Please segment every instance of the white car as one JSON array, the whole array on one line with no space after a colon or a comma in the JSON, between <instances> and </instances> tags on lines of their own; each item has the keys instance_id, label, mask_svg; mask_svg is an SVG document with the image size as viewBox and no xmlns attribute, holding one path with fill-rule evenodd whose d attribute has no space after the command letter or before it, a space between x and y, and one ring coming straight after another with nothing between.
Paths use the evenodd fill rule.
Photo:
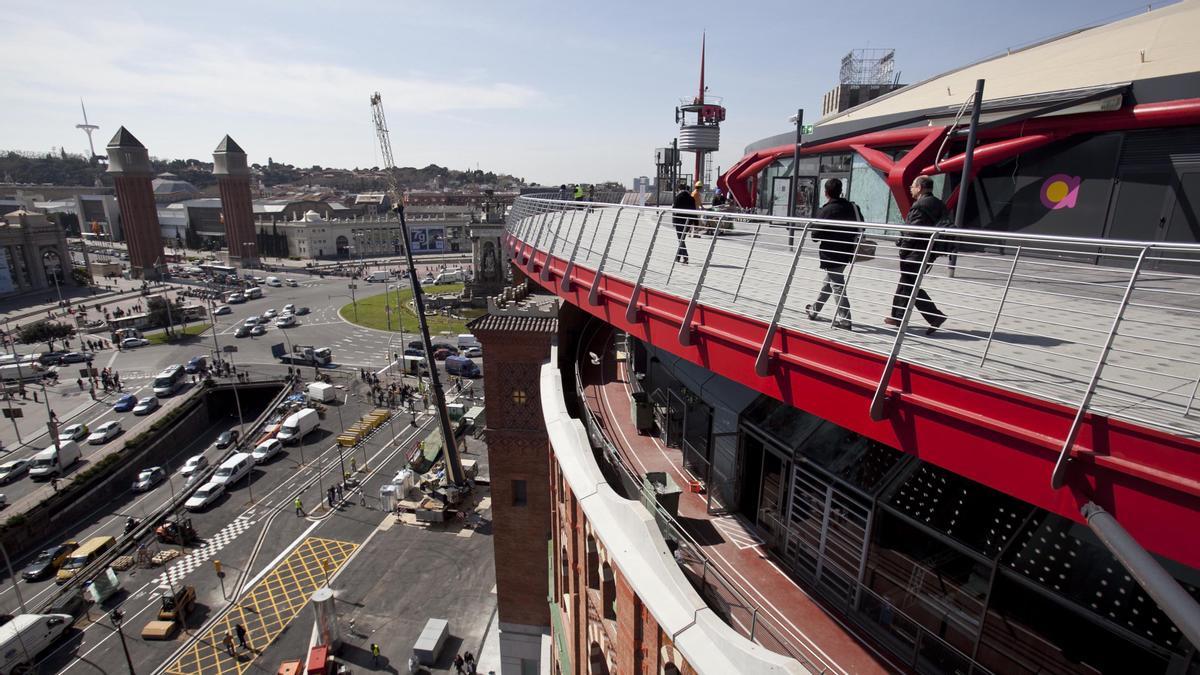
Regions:
<instances>
[{"instance_id":1,"label":"white car","mask_svg":"<svg viewBox=\"0 0 1200 675\"><path fill-rule=\"evenodd\" d=\"M199 488L185 502L184 507L190 511L196 511L204 509L209 506L225 492L225 487L224 483L216 482L209 482Z\"/></svg>"},{"instance_id":2,"label":"white car","mask_svg":"<svg viewBox=\"0 0 1200 675\"><path fill-rule=\"evenodd\" d=\"M482 357L482 351L481 347L473 346L475 347L469 347L464 350L461 355L465 357Z\"/></svg>"},{"instance_id":3,"label":"white car","mask_svg":"<svg viewBox=\"0 0 1200 675\"><path fill-rule=\"evenodd\" d=\"M292 304L286 304L282 309L282 314L295 314L296 305Z\"/></svg>"},{"instance_id":4,"label":"white car","mask_svg":"<svg viewBox=\"0 0 1200 675\"><path fill-rule=\"evenodd\" d=\"M130 349L145 346L150 344L149 340L142 338L130 337L122 340L120 344L122 349Z\"/></svg>"},{"instance_id":5,"label":"white car","mask_svg":"<svg viewBox=\"0 0 1200 675\"><path fill-rule=\"evenodd\" d=\"M89 431L88 427L84 424L73 424L60 429L59 438L60 441L76 441L80 440L88 435Z\"/></svg>"},{"instance_id":6,"label":"white car","mask_svg":"<svg viewBox=\"0 0 1200 675\"><path fill-rule=\"evenodd\" d=\"M294 315L290 314L283 314L278 317L275 322L275 327L284 328L291 327L296 325L296 320Z\"/></svg>"},{"instance_id":7,"label":"white car","mask_svg":"<svg viewBox=\"0 0 1200 675\"><path fill-rule=\"evenodd\" d=\"M232 313L232 308L228 305L223 305L215 307L213 314L216 315L223 315Z\"/></svg>"},{"instance_id":8,"label":"white car","mask_svg":"<svg viewBox=\"0 0 1200 675\"><path fill-rule=\"evenodd\" d=\"M273 308L269 308L262 315L264 318L271 319L275 318L278 314L278 311Z\"/></svg>"},{"instance_id":9,"label":"white car","mask_svg":"<svg viewBox=\"0 0 1200 675\"><path fill-rule=\"evenodd\" d=\"M100 445L106 443L121 433L122 430L120 421L114 420L99 425L92 434L87 437L87 443L94 445Z\"/></svg>"},{"instance_id":10,"label":"white car","mask_svg":"<svg viewBox=\"0 0 1200 675\"><path fill-rule=\"evenodd\" d=\"M244 325L251 328L259 324L260 320L258 316L250 316L245 319Z\"/></svg>"},{"instance_id":11,"label":"white car","mask_svg":"<svg viewBox=\"0 0 1200 675\"><path fill-rule=\"evenodd\" d=\"M210 465L205 455L201 454L190 457L181 468L180 473L183 477L188 478L195 474L197 474Z\"/></svg>"},{"instance_id":12,"label":"white car","mask_svg":"<svg viewBox=\"0 0 1200 675\"><path fill-rule=\"evenodd\" d=\"M263 464L276 454L282 449L282 443L278 440L273 438L267 440L260 444L251 452L251 456L256 464Z\"/></svg>"},{"instance_id":13,"label":"white car","mask_svg":"<svg viewBox=\"0 0 1200 675\"><path fill-rule=\"evenodd\" d=\"M160 404L157 397L151 396L149 397L144 397L138 400L137 404L132 411L134 415L144 415L149 414L158 409Z\"/></svg>"},{"instance_id":14,"label":"white car","mask_svg":"<svg viewBox=\"0 0 1200 675\"><path fill-rule=\"evenodd\" d=\"M298 287L299 285L297 281L293 279L287 279L285 283L289 287Z\"/></svg>"}]
</instances>

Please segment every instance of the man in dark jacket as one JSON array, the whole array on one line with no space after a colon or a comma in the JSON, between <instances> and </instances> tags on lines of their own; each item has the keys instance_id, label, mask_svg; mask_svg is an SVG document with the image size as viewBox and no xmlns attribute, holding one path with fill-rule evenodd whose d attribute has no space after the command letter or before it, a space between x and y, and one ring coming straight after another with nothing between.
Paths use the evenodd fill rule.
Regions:
<instances>
[{"instance_id":1,"label":"man in dark jacket","mask_svg":"<svg viewBox=\"0 0 1200 675\"><path fill-rule=\"evenodd\" d=\"M819 296L813 304L806 306L806 311L810 320L816 320L830 295L835 294L837 298L837 306L833 327L848 329L852 327L850 305L846 292L845 269L852 261L862 231L860 227L823 224L811 225L812 238L819 243L819 254L820 266L826 274ZM858 211L852 203L842 197L842 182L834 177L825 183L824 190L827 201L818 212L816 217L821 220L848 221L859 221Z\"/></svg>"},{"instance_id":2,"label":"man in dark jacket","mask_svg":"<svg viewBox=\"0 0 1200 675\"><path fill-rule=\"evenodd\" d=\"M675 260L684 264L688 264L688 253L685 240L693 219L679 212L685 210L696 210L697 204L689 191L686 183L679 183L678 191L674 198L672 208L676 211L673 215L673 222L677 234L678 244Z\"/></svg>"},{"instance_id":3,"label":"man in dark jacket","mask_svg":"<svg viewBox=\"0 0 1200 675\"><path fill-rule=\"evenodd\" d=\"M922 260L927 266L932 260L932 253L926 261L926 252L930 236L929 232L905 231L898 242L900 263L900 279L892 302L891 316L885 319L886 324L894 326L900 325L906 311L912 291L922 267ZM943 202L932 194L933 180L927 176L918 176L909 188L915 200L906 217L907 224L934 226L946 215L947 207ZM929 324L926 334L931 335L944 323L947 317L937 307L922 287L916 293L915 306Z\"/></svg>"}]
</instances>

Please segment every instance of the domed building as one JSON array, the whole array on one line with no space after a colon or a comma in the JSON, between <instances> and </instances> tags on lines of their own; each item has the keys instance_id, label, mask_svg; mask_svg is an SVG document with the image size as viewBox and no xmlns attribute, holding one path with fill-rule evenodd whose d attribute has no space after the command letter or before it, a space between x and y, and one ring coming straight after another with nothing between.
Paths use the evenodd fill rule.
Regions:
<instances>
[{"instance_id":1,"label":"domed building","mask_svg":"<svg viewBox=\"0 0 1200 675\"><path fill-rule=\"evenodd\" d=\"M156 202L161 204L170 203L196 198L200 194L200 190L191 183L180 179L174 174L165 172L158 175L151 183Z\"/></svg>"}]
</instances>

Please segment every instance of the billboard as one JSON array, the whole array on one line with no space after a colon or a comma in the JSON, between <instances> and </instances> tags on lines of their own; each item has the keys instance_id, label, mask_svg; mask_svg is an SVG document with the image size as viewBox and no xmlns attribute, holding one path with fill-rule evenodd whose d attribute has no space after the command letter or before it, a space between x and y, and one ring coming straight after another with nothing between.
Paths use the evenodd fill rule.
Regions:
<instances>
[{"instance_id":1,"label":"billboard","mask_svg":"<svg viewBox=\"0 0 1200 675\"><path fill-rule=\"evenodd\" d=\"M417 228L410 231L411 245L411 249L414 254L429 252L444 252L446 247L445 227L426 227L424 228Z\"/></svg>"}]
</instances>

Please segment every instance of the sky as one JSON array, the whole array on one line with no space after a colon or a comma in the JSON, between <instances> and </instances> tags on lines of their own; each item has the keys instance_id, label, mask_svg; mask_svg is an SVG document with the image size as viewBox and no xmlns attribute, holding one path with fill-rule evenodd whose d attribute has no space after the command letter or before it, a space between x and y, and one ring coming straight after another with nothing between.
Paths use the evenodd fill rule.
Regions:
<instances>
[{"instance_id":1,"label":"sky","mask_svg":"<svg viewBox=\"0 0 1200 675\"><path fill-rule=\"evenodd\" d=\"M701 35L706 32L708 96L721 96L728 112L714 166L724 169L740 158L747 143L789 130L788 117L804 107L806 122L818 119L822 94L836 85L840 58L854 48L894 48L901 82L916 82L949 69L1076 28L1144 11L1147 4L1121 0L956 0L931 4L886 0L711 2L676 3L614 0L598 3L503 0L337 2L275 1L136 2L0 0L5 18L5 58L0 59L0 150L87 152L79 99L86 103L99 152L122 124L157 157L211 160L211 152L227 132L247 151L251 162L351 168L382 165L368 101L373 91L382 93L396 164L492 170L547 184L616 180L627 185L635 175L653 175L653 148L669 145L677 130L673 108L697 93Z\"/></svg>"}]
</instances>

